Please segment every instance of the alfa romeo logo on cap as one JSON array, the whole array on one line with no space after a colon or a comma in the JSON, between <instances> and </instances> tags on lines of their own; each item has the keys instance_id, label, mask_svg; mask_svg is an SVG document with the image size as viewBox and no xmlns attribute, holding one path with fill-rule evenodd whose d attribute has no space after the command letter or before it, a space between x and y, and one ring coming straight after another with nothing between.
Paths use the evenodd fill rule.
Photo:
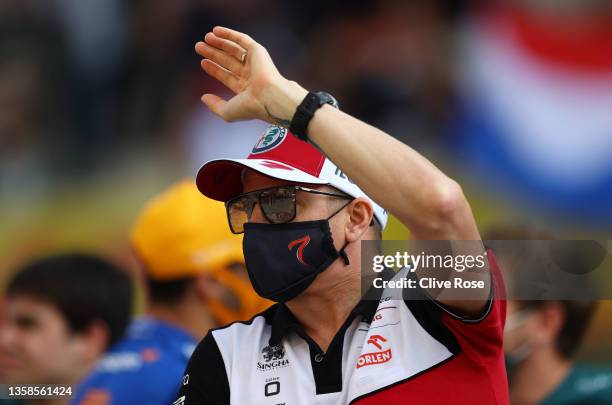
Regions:
<instances>
[{"instance_id":1,"label":"alfa romeo logo on cap","mask_svg":"<svg viewBox=\"0 0 612 405\"><path fill-rule=\"evenodd\" d=\"M287 134L287 129L282 127L274 126L270 126L262 135L255 145L251 153L256 154L262 153L273 149L282 143L285 138Z\"/></svg>"}]
</instances>

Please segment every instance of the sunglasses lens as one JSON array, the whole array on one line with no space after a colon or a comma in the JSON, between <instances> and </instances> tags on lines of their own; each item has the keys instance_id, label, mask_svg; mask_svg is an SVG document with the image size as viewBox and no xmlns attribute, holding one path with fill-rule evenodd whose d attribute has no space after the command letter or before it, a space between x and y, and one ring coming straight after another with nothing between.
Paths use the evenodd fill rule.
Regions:
<instances>
[{"instance_id":1,"label":"sunglasses lens","mask_svg":"<svg viewBox=\"0 0 612 405\"><path fill-rule=\"evenodd\" d=\"M269 222L275 224L279 224L288 222L294 219L296 214L296 196L295 189L290 187L281 187L273 189L267 190L259 192L255 192L239 196L227 203L227 212L230 227L233 233L240 233L244 232L244 224L250 221L253 213L254 206L258 199L261 205L261 209L264 215Z\"/></svg>"},{"instance_id":2,"label":"sunglasses lens","mask_svg":"<svg viewBox=\"0 0 612 405\"><path fill-rule=\"evenodd\" d=\"M240 197L229 202L227 208L229 222L232 232L236 233L240 233L244 232L244 224L249 221L249 219L252 213L253 205L248 198L244 197Z\"/></svg>"},{"instance_id":3,"label":"sunglasses lens","mask_svg":"<svg viewBox=\"0 0 612 405\"><path fill-rule=\"evenodd\" d=\"M285 223L291 221L295 216L296 205L295 192L293 188L282 187L262 192L260 196L260 201L262 210L267 219L272 223L276 224Z\"/></svg>"}]
</instances>

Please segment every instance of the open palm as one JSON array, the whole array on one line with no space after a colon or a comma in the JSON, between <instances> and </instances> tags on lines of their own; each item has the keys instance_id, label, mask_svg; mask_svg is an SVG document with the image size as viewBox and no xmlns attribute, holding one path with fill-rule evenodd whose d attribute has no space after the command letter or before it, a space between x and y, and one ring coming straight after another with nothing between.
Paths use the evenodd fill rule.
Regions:
<instances>
[{"instance_id":1,"label":"open palm","mask_svg":"<svg viewBox=\"0 0 612 405\"><path fill-rule=\"evenodd\" d=\"M237 121L258 118L270 122L269 113L264 101L266 91L276 83L286 81L279 73L266 49L247 35L224 27L215 27L212 32L207 33L203 42L198 42L195 47L196 52L204 58L200 63L205 72L222 83L236 94L227 101L214 94L204 94L201 99L211 111L227 121Z\"/></svg>"}]
</instances>

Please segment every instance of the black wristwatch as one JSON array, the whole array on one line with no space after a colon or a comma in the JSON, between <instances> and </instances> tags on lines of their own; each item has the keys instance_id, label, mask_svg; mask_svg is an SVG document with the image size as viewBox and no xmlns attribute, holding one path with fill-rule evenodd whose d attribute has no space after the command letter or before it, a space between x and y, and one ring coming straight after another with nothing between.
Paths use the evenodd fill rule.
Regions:
<instances>
[{"instance_id":1,"label":"black wristwatch","mask_svg":"<svg viewBox=\"0 0 612 405\"><path fill-rule=\"evenodd\" d=\"M290 125L289 131L303 141L308 141L307 130L308 124L313 117L316 110L325 104L329 104L339 109L339 104L335 98L327 92L320 91L318 92L309 92L307 95L297 108Z\"/></svg>"}]
</instances>

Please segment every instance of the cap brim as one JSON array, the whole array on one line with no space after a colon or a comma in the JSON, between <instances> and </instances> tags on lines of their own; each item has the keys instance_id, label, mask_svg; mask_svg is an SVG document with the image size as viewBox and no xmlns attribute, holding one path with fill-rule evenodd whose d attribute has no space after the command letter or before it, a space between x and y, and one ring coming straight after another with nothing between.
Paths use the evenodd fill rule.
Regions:
<instances>
[{"instance_id":1,"label":"cap brim","mask_svg":"<svg viewBox=\"0 0 612 405\"><path fill-rule=\"evenodd\" d=\"M197 175L196 182L198 188L202 194L212 199L224 202L237 195L242 193L242 173L243 169L247 168L259 173L276 179L298 183L313 184L328 184L327 180L316 177L301 170L280 162L268 159L219 159L207 162L200 169Z\"/></svg>"}]
</instances>

